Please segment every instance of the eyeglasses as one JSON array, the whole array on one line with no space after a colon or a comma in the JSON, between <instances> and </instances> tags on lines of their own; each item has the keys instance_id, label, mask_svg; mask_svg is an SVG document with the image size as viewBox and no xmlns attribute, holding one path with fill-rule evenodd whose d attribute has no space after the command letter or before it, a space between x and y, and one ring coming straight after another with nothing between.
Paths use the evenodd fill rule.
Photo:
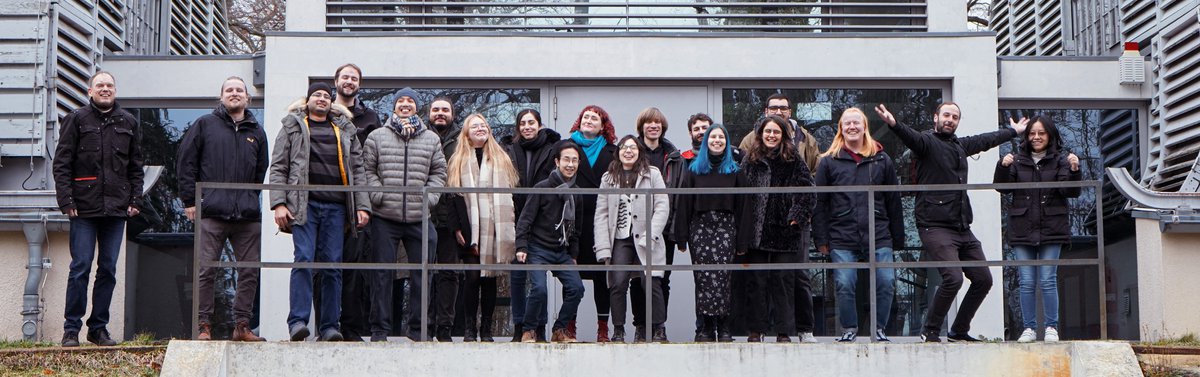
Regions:
<instances>
[{"instance_id":1,"label":"eyeglasses","mask_svg":"<svg viewBox=\"0 0 1200 377\"><path fill-rule=\"evenodd\" d=\"M790 107L788 106L769 106L768 105L767 110L776 111L785 111L790 109Z\"/></svg>"},{"instance_id":2,"label":"eyeglasses","mask_svg":"<svg viewBox=\"0 0 1200 377\"><path fill-rule=\"evenodd\" d=\"M637 145L633 145L627 144L619 147L620 150L637 150L639 147Z\"/></svg>"}]
</instances>

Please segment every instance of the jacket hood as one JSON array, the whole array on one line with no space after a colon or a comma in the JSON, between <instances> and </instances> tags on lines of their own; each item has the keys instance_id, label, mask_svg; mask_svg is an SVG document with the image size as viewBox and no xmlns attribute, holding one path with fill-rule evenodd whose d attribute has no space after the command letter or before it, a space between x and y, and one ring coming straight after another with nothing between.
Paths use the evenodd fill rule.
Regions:
<instances>
[{"instance_id":1,"label":"jacket hood","mask_svg":"<svg viewBox=\"0 0 1200 377\"><path fill-rule=\"evenodd\" d=\"M344 106L331 101L330 111L329 114L332 119L341 116L343 116L350 120L354 119L354 113ZM306 111L307 100L299 99L287 107L287 112L291 114L297 114L304 115Z\"/></svg>"}]
</instances>

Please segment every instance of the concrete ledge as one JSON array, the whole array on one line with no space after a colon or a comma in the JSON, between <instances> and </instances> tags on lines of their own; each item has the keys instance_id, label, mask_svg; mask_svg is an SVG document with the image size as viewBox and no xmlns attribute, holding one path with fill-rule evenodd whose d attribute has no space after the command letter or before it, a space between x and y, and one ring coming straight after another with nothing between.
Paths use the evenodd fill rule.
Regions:
<instances>
[{"instance_id":1,"label":"concrete ledge","mask_svg":"<svg viewBox=\"0 0 1200 377\"><path fill-rule=\"evenodd\" d=\"M1142 376L1130 344L1115 342L1077 342L1018 344L1013 343L959 344L756 344L740 343L718 344L562 344L462 343L449 344L395 342L381 343L293 343L283 342L251 343L172 341L166 354L162 376L292 376L299 375L344 376L386 375L455 376L484 374L502 376L565 376L578 377L626 375L681 376L790 375L801 374L808 376L886 375L890 377L965 376Z\"/></svg>"}]
</instances>

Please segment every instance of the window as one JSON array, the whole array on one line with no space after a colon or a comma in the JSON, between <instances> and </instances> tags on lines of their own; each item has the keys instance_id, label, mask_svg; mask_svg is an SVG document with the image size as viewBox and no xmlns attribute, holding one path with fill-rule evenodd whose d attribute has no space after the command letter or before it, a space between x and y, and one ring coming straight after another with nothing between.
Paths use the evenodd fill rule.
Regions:
<instances>
[{"instance_id":1,"label":"window","mask_svg":"<svg viewBox=\"0 0 1200 377\"><path fill-rule=\"evenodd\" d=\"M447 97L451 99L454 112L455 123L459 123L469 115L475 113L481 113L492 127L494 136L498 138L512 134L516 123L515 114L524 109L530 108L540 110L541 103L540 90L519 88L509 89L478 89L464 88L448 89L422 88L415 89L418 93L418 112L423 119L427 118L429 105L435 97ZM384 123L391 116L396 94L400 88L365 88L360 90L359 97L362 102L379 113Z\"/></svg>"}]
</instances>

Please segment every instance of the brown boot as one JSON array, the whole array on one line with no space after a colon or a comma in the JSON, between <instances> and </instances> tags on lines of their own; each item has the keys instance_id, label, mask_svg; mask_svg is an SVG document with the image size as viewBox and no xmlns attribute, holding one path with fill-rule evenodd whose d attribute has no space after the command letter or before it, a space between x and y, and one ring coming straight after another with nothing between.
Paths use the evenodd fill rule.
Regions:
<instances>
[{"instance_id":1,"label":"brown boot","mask_svg":"<svg viewBox=\"0 0 1200 377\"><path fill-rule=\"evenodd\" d=\"M598 320L597 341L599 343L606 343L610 341L608 333L609 333L608 324L607 320L601 319L603 320Z\"/></svg>"},{"instance_id":2,"label":"brown boot","mask_svg":"<svg viewBox=\"0 0 1200 377\"><path fill-rule=\"evenodd\" d=\"M205 341L211 340L211 325L207 322L200 322L198 326L198 335L196 340Z\"/></svg>"},{"instance_id":3,"label":"brown boot","mask_svg":"<svg viewBox=\"0 0 1200 377\"><path fill-rule=\"evenodd\" d=\"M537 339L536 331L533 330L523 331L520 342L524 343L536 343Z\"/></svg>"},{"instance_id":4,"label":"brown boot","mask_svg":"<svg viewBox=\"0 0 1200 377\"><path fill-rule=\"evenodd\" d=\"M556 329L552 332L551 342L560 343L577 343L578 341L575 337L570 334L568 330L564 328Z\"/></svg>"},{"instance_id":5,"label":"brown boot","mask_svg":"<svg viewBox=\"0 0 1200 377\"><path fill-rule=\"evenodd\" d=\"M250 328L247 320L237 320L231 339L232 341L255 342L260 342L265 341L265 338L260 337L253 333Z\"/></svg>"}]
</instances>

